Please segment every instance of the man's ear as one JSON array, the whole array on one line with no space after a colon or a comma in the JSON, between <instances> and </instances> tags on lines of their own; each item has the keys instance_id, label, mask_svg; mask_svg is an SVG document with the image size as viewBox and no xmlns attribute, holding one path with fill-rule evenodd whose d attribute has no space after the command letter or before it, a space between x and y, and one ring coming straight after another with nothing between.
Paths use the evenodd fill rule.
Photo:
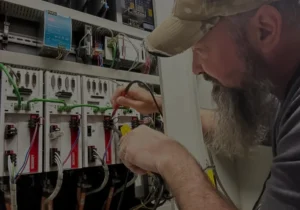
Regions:
<instances>
[{"instance_id":1,"label":"man's ear","mask_svg":"<svg viewBox=\"0 0 300 210\"><path fill-rule=\"evenodd\" d=\"M262 53L267 54L273 50L278 44L280 39L282 28L282 17L278 10L274 7L270 5L263 5L258 9L256 13L251 19L251 30L253 30L255 34L255 41L258 47Z\"/></svg>"}]
</instances>

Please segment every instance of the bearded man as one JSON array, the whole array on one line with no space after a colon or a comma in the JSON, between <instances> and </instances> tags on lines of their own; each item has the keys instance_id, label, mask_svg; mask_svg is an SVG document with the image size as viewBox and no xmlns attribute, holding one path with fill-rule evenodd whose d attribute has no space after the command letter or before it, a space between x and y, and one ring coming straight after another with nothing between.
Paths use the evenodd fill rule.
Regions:
<instances>
[{"instance_id":1,"label":"bearded man","mask_svg":"<svg viewBox=\"0 0 300 210\"><path fill-rule=\"evenodd\" d=\"M168 57L181 53L192 46L193 52L193 73L198 74L203 74L205 79L213 83L213 98L219 108L215 111L201 110L201 119L208 147L216 152L234 156L244 154L248 148L268 138L272 141L274 158L269 179L262 197L260 210L289 210L300 209L300 37L300 6L298 0L227 0L215 1L193 0L176 0L172 15L149 35L145 42L148 52L159 56ZM236 208L224 200L218 195L209 182L204 172L191 155L183 146L168 137L145 126L141 126L121 139L120 150L120 156L125 165L134 172L142 174L150 171L160 174L168 184L180 210L232 210ZM147 91L138 88L130 90L126 97L122 96L123 88L119 88L115 93L112 99L113 104L118 104L131 107L144 114L157 112L157 108L150 95ZM161 106L161 98L157 96L157 100Z\"/></svg>"}]
</instances>

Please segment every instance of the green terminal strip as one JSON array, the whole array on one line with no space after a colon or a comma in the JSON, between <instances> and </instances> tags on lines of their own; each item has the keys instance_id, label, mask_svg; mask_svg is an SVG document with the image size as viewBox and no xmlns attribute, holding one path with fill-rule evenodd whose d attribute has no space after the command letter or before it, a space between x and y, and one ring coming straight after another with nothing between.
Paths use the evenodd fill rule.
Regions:
<instances>
[{"instance_id":1,"label":"green terminal strip","mask_svg":"<svg viewBox=\"0 0 300 210\"><path fill-rule=\"evenodd\" d=\"M41 102L52 103L63 104L63 106L59 106L58 109L59 112L70 112L75 108L84 107L88 107L93 108L94 113L100 113L104 114L107 110L113 110L113 107L99 107L94 105L84 104L80 104L69 106L68 107L66 103L64 100L54 99L43 99L35 98L30 100L25 103L22 103L22 98L20 94L19 89L17 85L14 81L6 67L2 64L0 62L0 70L4 72L6 75L10 84L13 86L13 91L17 98L18 103L15 105L14 109L17 111L23 110L30 111L31 109L31 103L36 103ZM120 107L119 109L123 110L123 114L127 114L132 113L132 110L124 107ZM110 46L111 44L112 48L115 41L115 40L111 40Z\"/></svg>"}]
</instances>

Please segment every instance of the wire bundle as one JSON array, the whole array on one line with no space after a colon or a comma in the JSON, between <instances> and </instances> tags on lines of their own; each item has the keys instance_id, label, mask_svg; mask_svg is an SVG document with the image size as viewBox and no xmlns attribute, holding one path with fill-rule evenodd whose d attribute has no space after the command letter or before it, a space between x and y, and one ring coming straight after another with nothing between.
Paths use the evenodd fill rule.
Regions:
<instances>
[{"instance_id":1,"label":"wire bundle","mask_svg":"<svg viewBox=\"0 0 300 210\"><path fill-rule=\"evenodd\" d=\"M155 210L166 203L166 201L170 200L172 198L167 190L163 180L161 177L161 176L150 173L148 175L152 177L154 183L149 194L144 200L145 201L141 201L141 204L131 209L133 210L137 210L142 208L145 209Z\"/></svg>"},{"instance_id":2,"label":"wire bundle","mask_svg":"<svg viewBox=\"0 0 300 210\"><path fill-rule=\"evenodd\" d=\"M148 196L142 204L138 206L135 210L143 207L148 209L149 208L155 210L159 207L163 205L166 201L171 199L173 197L170 197L165 185L165 184L161 176L157 174L149 173L150 176L154 178L155 182L155 186L154 189ZM147 89L151 95L154 102L156 106L158 111L161 115L162 117L162 112L154 95L154 93L149 86L145 83L141 81L136 80L131 82L126 86L126 87L122 95L126 96L132 86L132 85L137 84ZM125 190L127 186L130 186L128 180L129 175L130 171L128 170L127 172L124 186L119 189L123 191L122 192L120 200L118 206L118 210L119 210L124 196ZM115 113L118 108L118 106L116 106L114 112ZM154 202L154 204L151 203ZM116 193L117 194L118 190Z\"/></svg>"},{"instance_id":3,"label":"wire bundle","mask_svg":"<svg viewBox=\"0 0 300 210\"><path fill-rule=\"evenodd\" d=\"M57 164L58 170L58 175L55 188L54 189L54 190L50 196L44 201L44 205L46 206L50 201L54 200L54 199L58 194L61 188L63 181L63 165L61 161L60 157L58 153L55 153L55 163Z\"/></svg>"},{"instance_id":4,"label":"wire bundle","mask_svg":"<svg viewBox=\"0 0 300 210\"><path fill-rule=\"evenodd\" d=\"M100 192L107 184L109 180L109 175L110 177L108 165L104 162L104 159L101 159L101 158L96 149L93 150L94 156L95 158L99 160L102 164L104 172L104 177L103 181L100 186L96 189L91 191L86 194L87 196L93 194Z\"/></svg>"}]
</instances>

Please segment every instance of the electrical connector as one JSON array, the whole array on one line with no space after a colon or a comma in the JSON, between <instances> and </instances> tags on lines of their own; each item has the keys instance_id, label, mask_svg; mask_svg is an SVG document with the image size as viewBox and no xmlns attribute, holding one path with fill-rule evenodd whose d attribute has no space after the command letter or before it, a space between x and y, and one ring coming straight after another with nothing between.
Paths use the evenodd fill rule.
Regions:
<instances>
[{"instance_id":1,"label":"electrical connector","mask_svg":"<svg viewBox=\"0 0 300 210\"><path fill-rule=\"evenodd\" d=\"M17 162L17 156L14 152L13 150L7 150L9 151L5 151L4 162L4 170L7 171L8 171L8 158L10 157L11 162L15 164L16 166Z\"/></svg>"},{"instance_id":2,"label":"electrical connector","mask_svg":"<svg viewBox=\"0 0 300 210\"><path fill-rule=\"evenodd\" d=\"M6 139L11 139L18 134L17 128L12 124L8 125L5 126L4 137Z\"/></svg>"},{"instance_id":3,"label":"electrical connector","mask_svg":"<svg viewBox=\"0 0 300 210\"><path fill-rule=\"evenodd\" d=\"M97 151L96 147L94 146L88 146L88 162L90 163L94 163L96 160L95 155L95 151Z\"/></svg>"},{"instance_id":4,"label":"electrical connector","mask_svg":"<svg viewBox=\"0 0 300 210\"><path fill-rule=\"evenodd\" d=\"M56 148L50 148L50 167L54 167L57 166L55 159L55 154L56 154L60 155L60 151Z\"/></svg>"}]
</instances>

